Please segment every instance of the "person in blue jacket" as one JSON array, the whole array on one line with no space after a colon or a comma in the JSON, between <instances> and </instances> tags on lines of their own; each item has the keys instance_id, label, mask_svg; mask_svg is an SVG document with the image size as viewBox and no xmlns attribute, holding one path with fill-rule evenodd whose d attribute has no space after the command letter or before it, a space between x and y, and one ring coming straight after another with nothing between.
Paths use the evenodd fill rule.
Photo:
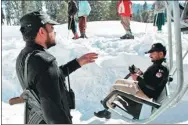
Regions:
<instances>
[{"instance_id":1,"label":"person in blue jacket","mask_svg":"<svg viewBox=\"0 0 188 125\"><path fill-rule=\"evenodd\" d=\"M87 38L86 34L86 30L87 16L89 16L91 9L89 2L86 0L82 1L78 1L78 11L79 25L80 34L80 38Z\"/></svg>"}]
</instances>

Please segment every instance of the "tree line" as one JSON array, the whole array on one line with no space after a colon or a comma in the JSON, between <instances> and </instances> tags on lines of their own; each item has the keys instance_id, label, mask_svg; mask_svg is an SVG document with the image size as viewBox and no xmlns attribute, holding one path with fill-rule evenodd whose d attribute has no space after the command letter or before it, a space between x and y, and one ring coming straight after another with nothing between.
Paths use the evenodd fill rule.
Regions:
<instances>
[{"instance_id":1,"label":"tree line","mask_svg":"<svg viewBox=\"0 0 188 125\"><path fill-rule=\"evenodd\" d=\"M45 10L52 18L60 23L67 23L67 19L68 15L67 13L68 9L68 0L62 1L31 1L23 0L21 1L2 1L3 6L2 13L2 20L3 18L7 21L3 22L9 25L19 25L19 21L21 17L27 13L37 10ZM110 1L89 1L92 10L91 11L90 16L88 16L88 21L95 21L114 20L119 20L119 16L118 16L116 11L117 1L112 0ZM134 4L134 2L132 7L134 12L132 18L133 21L146 22L152 22L154 17L153 10L154 7L149 8L150 6L149 7L146 1L143 5L139 4Z\"/></svg>"}]
</instances>

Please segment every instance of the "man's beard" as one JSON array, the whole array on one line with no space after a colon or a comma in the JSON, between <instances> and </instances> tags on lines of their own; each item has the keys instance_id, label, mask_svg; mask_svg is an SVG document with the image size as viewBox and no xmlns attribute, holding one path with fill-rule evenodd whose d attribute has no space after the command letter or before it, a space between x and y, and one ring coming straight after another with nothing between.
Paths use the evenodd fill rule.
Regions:
<instances>
[{"instance_id":1,"label":"man's beard","mask_svg":"<svg viewBox=\"0 0 188 125\"><path fill-rule=\"evenodd\" d=\"M151 61L151 62L155 62L155 60L152 60L154 59L150 57Z\"/></svg>"},{"instance_id":2,"label":"man's beard","mask_svg":"<svg viewBox=\"0 0 188 125\"><path fill-rule=\"evenodd\" d=\"M56 44L55 39L53 42L50 38L48 34L48 36L46 42L46 46L48 50L50 47L57 45Z\"/></svg>"},{"instance_id":3,"label":"man's beard","mask_svg":"<svg viewBox=\"0 0 188 125\"><path fill-rule=\"evenodd\" d=\"M56 43L54 42L52 43L51 41L47 41L46 44L47 49L51 47L56 45Z\"/></svg>"}]
</instances>

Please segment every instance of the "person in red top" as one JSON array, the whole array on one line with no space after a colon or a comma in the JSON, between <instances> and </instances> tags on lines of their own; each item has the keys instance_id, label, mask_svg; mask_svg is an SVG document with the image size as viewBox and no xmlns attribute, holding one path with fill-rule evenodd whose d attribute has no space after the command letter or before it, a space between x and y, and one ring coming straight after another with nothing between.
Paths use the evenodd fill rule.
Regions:
<instances>
[{"instance_id":1,"label":"person in red top","mask_svg":"<svg viewBox=\"0 0 188 125\"><path fill-rule=\"evenodd\" d=\"M134 39L134 35L133 37L130 26L130 22L132 15L132 2L129 0L119 0L118 4L117 5L117 13L121 18L121 23L123 26L126 32L127 33L123 36L119 38L123 39Z\"/></svg>"}]
</instances>

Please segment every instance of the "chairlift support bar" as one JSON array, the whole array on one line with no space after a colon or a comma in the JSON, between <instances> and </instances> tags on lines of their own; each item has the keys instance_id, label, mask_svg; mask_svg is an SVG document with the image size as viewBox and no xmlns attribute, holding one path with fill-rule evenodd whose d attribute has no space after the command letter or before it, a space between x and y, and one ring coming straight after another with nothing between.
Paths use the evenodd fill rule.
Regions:
<instances>
[{"instance_id":1,"label":"chairlift support bar","mask_svg":"<svg viewBox=\"0 0 188 125\"><path fill-rule=\"evenodd\" d=\"M180 20L180 24L186 27L182 27L181 30L183 31L187 31L188 23L186 23L183 21L183 17L185 10L186 9L184 9L181 15ZM171 13L172 7L170 6L171 4L169 3L174 1L166 1L166 7ZM169 13L170 14L166 17L168 17L173 20L174 20L174 17ZM187 6L187 1L186 4L185 6ZM177 3L178 5L180 4L178 3ZM168 10L167 13L168 15ZM178 7L178 9L179 9L179 8Z\"/></svg>"},{"instance_id":2,"label":"chairlift support bar","mask_svg":"<svg viewBox=\"0 0 188 125\"><path fill-rule=\"evenodd\" d=\"M187 4L187 1L184 2L186 2L185 5L184 10L183 10L181 15L181 19L182 21L185 13L185 12Z\"/></svg>"}]
</instances>

